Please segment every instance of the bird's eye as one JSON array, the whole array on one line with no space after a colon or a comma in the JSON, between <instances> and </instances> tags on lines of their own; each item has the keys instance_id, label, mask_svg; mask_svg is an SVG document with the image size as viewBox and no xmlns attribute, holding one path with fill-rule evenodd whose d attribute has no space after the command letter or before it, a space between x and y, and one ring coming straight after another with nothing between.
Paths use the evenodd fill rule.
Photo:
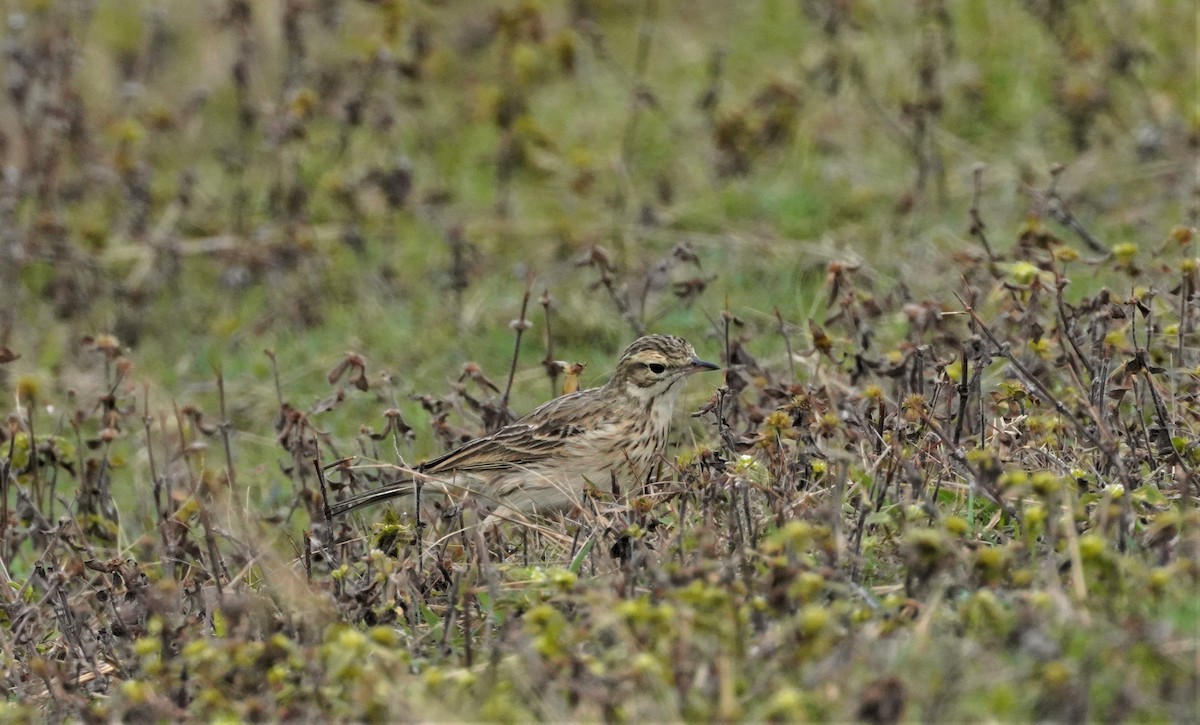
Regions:
<instances>
[{"instance_id":1,"label":"bird's eye","mask_svg":"<svg viewBox=\"0 0 1200 725\"><path fill-rule=\"evenodd\" d=\"M658 363L648 363L647 366L650 371L656 374L660 374L664 372L666 368L664 364Z\"/></svg>"}]
</instances>

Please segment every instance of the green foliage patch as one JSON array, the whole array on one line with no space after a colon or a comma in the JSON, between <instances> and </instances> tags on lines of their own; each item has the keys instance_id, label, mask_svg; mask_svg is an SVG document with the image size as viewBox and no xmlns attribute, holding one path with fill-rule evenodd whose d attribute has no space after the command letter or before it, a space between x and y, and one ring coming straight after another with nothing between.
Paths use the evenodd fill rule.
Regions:
<instances>
[{"instance_id":1,"label":"green foliage patch","mask_svg":"<svg viewBox=\"0 0 1200 725\"><path fill-rule=\"evenodd\" d=\"M866 720L1197 720L1200 556L1200 357L1194 152L1200 142L1192 3L1015 3L773 2L188 2L32 0L7 4L0 130L0 374L9 412L0 435L0 720ZM623 344L647 330L684 334L725 369L721 383L693 381L669 453L653 480L590 488L583 508L521 524L481 527L469 501L417 522L409 500L325 522L321 491L335 499L395 480L408 466L488 430L571 384L601 382Z\"/></svg>"}]
</instances>

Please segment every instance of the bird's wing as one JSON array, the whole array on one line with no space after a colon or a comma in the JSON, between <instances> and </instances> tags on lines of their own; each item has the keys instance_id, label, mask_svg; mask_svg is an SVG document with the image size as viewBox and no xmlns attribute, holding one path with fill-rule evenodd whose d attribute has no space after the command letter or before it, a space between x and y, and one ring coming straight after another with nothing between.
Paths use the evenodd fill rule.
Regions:
<instances>
[{"instance_id":1,"label":"bird's wing","mask_svg":"<svg viewBox=\"0 0 1200 725\"><path fill-rule=\"evenodd\" d=\"M483 472L517 466L535 465L545 458L556 455L565 447L574 446L574 440L587 430L581 423L587 412L595 407L589 404L596 396L596 388L559 397L544 404L527 415L489 435L473 440L450 452L423 464L420 469L423 473L436 475L453 471L470 472Z\"/></svg>"}]
</instances>

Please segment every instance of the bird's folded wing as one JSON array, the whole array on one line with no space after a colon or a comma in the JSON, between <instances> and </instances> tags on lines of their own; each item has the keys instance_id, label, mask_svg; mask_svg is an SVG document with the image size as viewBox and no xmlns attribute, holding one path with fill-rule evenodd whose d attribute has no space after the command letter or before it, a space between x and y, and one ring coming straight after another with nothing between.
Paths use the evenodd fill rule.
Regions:
<instances>
[{"instance_id":1,"label":"bird's folded wing","mask_svg":"<svg viewBox=\"0 0 1200 725\"><path fill-rule=\"evenodd\" d=\"M515 423L501 429L492 435L469 442L449 453L426 462L420 469L422 473L433 475L458 471L466 473L491 471L515 467L535 466L548 458L562 455L565 448L573 446L573 440L584 430L578 426L551 421L532 424Z\"/></svg>"},{"instance_id":2,"label":"bird's folded wing","mask_svg":"<svg viewBox=\"0 0 1200 725\"><path fill-rule=\"evenodd\" d=\"M581 423L593 407L591 403L597 396L596 388L566 395L550 400L516 421L487 436L473 440L442 456L426 462L420 469L423 473L436 475L453 471L472 472L484 472L513 467L534 466L545 459L576 448L578 439L587 429Z\"/></svg>"}]
</instances>

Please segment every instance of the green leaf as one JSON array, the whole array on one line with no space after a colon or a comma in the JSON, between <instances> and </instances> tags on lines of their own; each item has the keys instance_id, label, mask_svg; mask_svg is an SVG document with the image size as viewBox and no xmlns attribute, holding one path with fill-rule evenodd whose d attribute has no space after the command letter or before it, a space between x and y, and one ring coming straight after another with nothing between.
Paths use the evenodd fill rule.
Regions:
<instances>
[{"instance_id":1,"label":"green leaf","mask_svg":"<svg viewBox=\"0 0 1200 725\"><path fill-rule=\"evenodd\" d=\"M595 541L594 537L590 536L573 558L568 570L577 575L580 573L584 561L594 546Z\"/></svg>"}]
</instances>

